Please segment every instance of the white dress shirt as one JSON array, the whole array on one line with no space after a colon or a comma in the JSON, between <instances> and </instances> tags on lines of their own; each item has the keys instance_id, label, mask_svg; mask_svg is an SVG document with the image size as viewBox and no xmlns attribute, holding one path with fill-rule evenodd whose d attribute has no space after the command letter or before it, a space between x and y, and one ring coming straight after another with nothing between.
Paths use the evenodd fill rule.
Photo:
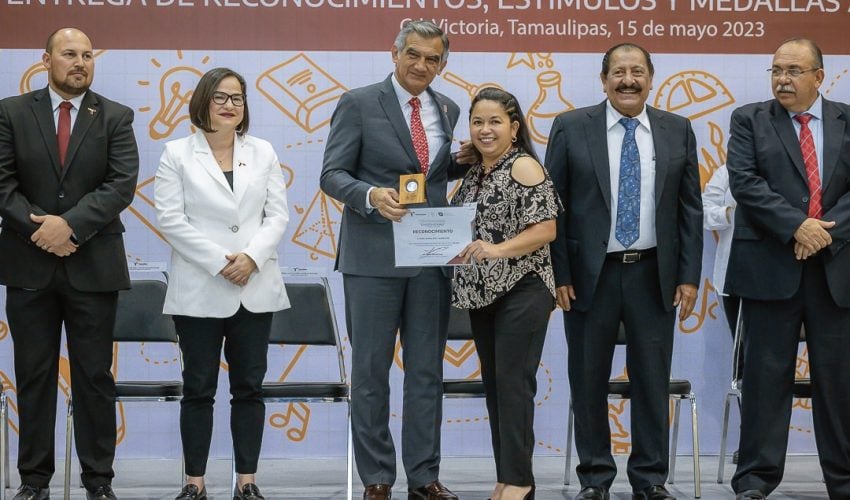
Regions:
<instances>
[{"instance_id":1,"label":"white dress shirt","mask_svg":"<svg viewBox=\"0 0 850 500\"><path fill-rule=\"evenodd\" d=\"M640 122L635 131L635 137L640 157L641 180L640 185L640 214L639 237L629 249L648 249L656 246L655 215L655 153L649 119L645 108L635 118ZM607 249L608 253L627 250L615 237L618 202L620 163L622 145L625 134L625 129L618 121L625 116L615 109L608 100L607 106L606 121L611 193L611 226Z\"/></svg>"},{"instance_id":2,"label":"white dress shirt","mask_svg":"<svg viewBox=\"0 0 850 500\"><path fill-rule=\"evenodd\" d=\"M58 126L59 108L60 104L66 100L53 90L52 87L48 86L49 94L50 95L53 112L55 130L58 130ZM71 125L70 129L73 133L73 128L81 105L86 93L85 92L68 100L72 105L70 111Z\"/></svg>"}]
</instances>

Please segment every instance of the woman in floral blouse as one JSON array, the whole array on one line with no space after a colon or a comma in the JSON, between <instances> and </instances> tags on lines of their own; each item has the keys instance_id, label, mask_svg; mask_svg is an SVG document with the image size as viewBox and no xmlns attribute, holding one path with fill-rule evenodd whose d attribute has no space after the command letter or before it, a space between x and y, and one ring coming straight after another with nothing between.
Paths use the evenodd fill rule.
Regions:
<instances>
[{"instance_id":1,"label":"woman in floral blouse","mask_svg":"<svg viewBox=\"0 0 850 500\"><path fill-rule=\"evenodd\" d=\"M556 218L562 207L548 174L536 158L522 111L514 95L497 88L484 88L472 101L469 120L471 140L482 160L470 168L452 202L456 205L476 203L476 240L469 244L460 255L473 265L457 267L453 290L453 306L469 309L473 335L480 360L486 395L497 474L497 483L493 493L493 500L534 499L532 459L535 444L533 430L536 375L541 357L549 316L555 305L555 289L548 243L556 236Z\"/></svg>"}]
</instances>

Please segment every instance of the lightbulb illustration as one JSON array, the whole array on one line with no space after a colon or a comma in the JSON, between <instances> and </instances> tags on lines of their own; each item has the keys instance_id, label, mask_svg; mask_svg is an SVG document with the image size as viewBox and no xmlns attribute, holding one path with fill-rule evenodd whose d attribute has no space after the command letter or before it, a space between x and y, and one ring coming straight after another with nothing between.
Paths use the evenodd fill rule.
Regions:
<instances>
[{"instance_id":1,"label":"lightbulb illustration","mask_svg":"<svg viewBox=\"0 0 850 500\"><path fill-rule=\"evenodd\" d=\"M160 96L160 108L152 119L149 125L149 134L152 139L157 140L169 137L180 123L189 118L188 110L183 109L188 105L197 82L202 76L201 72L193 67L185 66L177 66L164 73L160 80L159 90Z\"/></svg>"}]
</instances>

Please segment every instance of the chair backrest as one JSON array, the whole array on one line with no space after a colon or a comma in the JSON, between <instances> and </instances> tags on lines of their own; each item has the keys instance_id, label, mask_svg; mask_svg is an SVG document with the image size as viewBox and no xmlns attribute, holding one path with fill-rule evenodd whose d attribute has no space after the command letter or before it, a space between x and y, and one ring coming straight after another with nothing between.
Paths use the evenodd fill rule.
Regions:
<instances>
[{"instance_id":1,"label":"chair backrest","mask_svg":"<svg viewBox=\"0 0 850 500\"><path fill-rule=\"evenodd\" d=\"M320 345L333 346L338 344L335 315L329 297L329 291L325 284L311 283L286 283L286 290L292 307L274 313L271 330L270 343L277 344Z\"/></svg>"},{"instance_id":2,"label":"chair backrest","mask_svg":"<svg viewBox=\"0 0 850 500\"><path fill-rule=\"evenodd\" d=\"M269 344L311 345L318 346L332 346L336 349L340 381L346 384L347 380L344 358L328 279L323 277L320 283L289 283L285 285L291 308L273 313Z\"/></svg>"},{"instance_id":3,"label":"chair backrest","mask_svg":"<svg viewBox=\"0 0 850 500\"><path fill-rule=\"evenodd\" d=\"M167 286L163 281L146 279L144 280L131 280L131 289L119 291L115 325L113 341L139 342L177 342L177 336L174 324L170 315L162 314Z\"/></svg>"},{"instance_id":4,"label":"chair backrest","mask_svg":"<svg viewBox=\"0 0 850 500\"><path fill-rule=\"evenodd\" d=\"M471 325L468 311L454 307L451 307L448 325L448 340L472 340L472 334Z\"/></svg>"}]
</instances>

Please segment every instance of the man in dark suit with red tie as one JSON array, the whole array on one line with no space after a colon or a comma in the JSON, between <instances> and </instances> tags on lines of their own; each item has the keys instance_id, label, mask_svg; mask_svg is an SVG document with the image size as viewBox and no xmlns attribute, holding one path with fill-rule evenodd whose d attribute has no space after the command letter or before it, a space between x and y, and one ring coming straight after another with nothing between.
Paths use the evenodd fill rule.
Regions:
<instances>
[{"instance_id":1,"label":"man in dark suit with red tie","mask_svg":"<svg viewBox=\"0 0 850 500\"><path fill-rule=\"evenodd\" d=\"M457 500L457 496L439 481L442 392L442 360L446 344L450 297L450 279L442 269L433 267L395 267L392 225L408 212L399 201L399 176L422 173L427 207L446 206L447 180L461 177L465 171L450 154L454 127L459 117L458 104L429 86L448 61L449 38L431 21L412 21L405 23L392 46L393 73L382 82L352 90L341 97L334 113L324 155L320 186L325 193L344 203L336 267L343 275L347 329L352 343L352 427L354 452L366 500L390 500L396 476L396 451L389 428L389 375L398 330L401 341L405 374L403 394L402 455L410 500Z\"/></svg>"},{"instance_id":2,"label":"man in dark suit with red tie","mask_svg":"<svg viewBox=\"0 0 850 500\"><path fill-rule=\"evenodd\" d=\"M779 46L769 70L775 99L741 107L732 114L727 163L731 190L738 203L725 292L743 297L742 312L745 323L742 413L739 461L732 485L739 500L761 500L775 489L782 479L788 439L799 332L805 326L812 385L812 401L815 436L829 498L850 499L850 436L847 431L850 416L850 254L850 106L825 99L818 91L825 77L821 50L809 39L792 39Z\"/></svg>"},{"instance_id":3,"label":"man in dark suit with red tie","mask_svg":"<svg viewBox=\"0 0 850 500\"><path fill-rule=\"evenodd\" d=\"M54 435L58 370L62 326L65 325L71 373L71 388L75 411L75 435L87 500L115 499L111 486L116 436L114 380L111 375L113 333L118 290L130 287L120 214L133 200L139 167L138 151L132 127L133 110L89 91L95 67L90 39L78 29L63 28L50 35L42 60L48 76L49 87L0 101L0 256L0 283L6 286L6 310L14 346L20 436L18 466L22 483L14 500L41 500L49 498L49 483L54 471Z\"/></svg>"}]
</instances>

